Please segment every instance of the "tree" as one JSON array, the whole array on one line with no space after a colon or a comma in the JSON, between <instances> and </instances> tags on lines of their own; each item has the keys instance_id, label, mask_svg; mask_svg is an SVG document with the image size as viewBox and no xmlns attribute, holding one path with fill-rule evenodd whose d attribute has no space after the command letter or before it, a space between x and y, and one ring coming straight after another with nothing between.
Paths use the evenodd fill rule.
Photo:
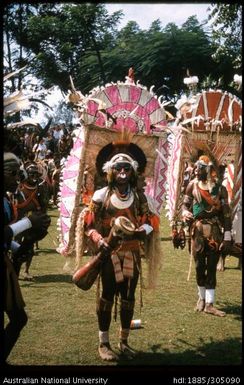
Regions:
<instances>
[{"instance_id":1,"label":"tree","mask_svg":"<svg viewBox=\"0 0 244 385\"><path fill-rule=\"evenodd\" d=\"M130 67L134 67L136 80L148 87L155 86L154 90L156 94L163 93L166 99L174 99L185 90L183 80L189 71L191 75L197 75L201 83L207 76L217 82L221 76L225 88L233 77L233 64L230 56L223 57L221 61L216 61L215 54L217 49L216 40L212 43L212 36L204 29L204 24L199 24L195 15L188 18L181 28L172 22L162 28L159 20L155 20L148 30L141 30L138 24L134 21L128 22L126 26L119 31L115 28L122 15L122 10L109 16L104 5L100 3L85 3L81 4L59 3L38 3L22 7L21 35L19 26L15 25L14 21L20 6L10 7L12 17L6 16L8 24L9 49L13 51L13 41L17 42L17 47L23 47L23 51L31 58L30 62L25 59L28 64L28 70L40 80L43 87L47 88L56 85L65 93L70 87L70 76L72 77L76 88L87 94L92 88L104 85L108 82L124 81ZM239 48L237 44L233 47Z\"/></svg>"},{"instance_id":2,"label":"tree","mask_svg":"<svg viewBox=\"0 0 244 385\"><path fill-rule=\"evenodd\" d=\"M24 49L23 42L23 32L25 28L27 18L32 14L31 6L27 4L19 4L11 4L5 7L3 15L4 33L3 32L4 50L4 73L10 73L17 69L19 69L24 66L28 63L28 52ZM28 69L24 70L26 71L22 71L16 76L11 78L9 84L12 84L4 90L6 92L8 88L10 93L14 92L17 88L19 91L22 87L23 79L28 73ZM16 36L19 36L17 41Z\"/></svg>"},{"instance_id":3,"label":"tree","mask_svg":"<svg viewBox=\"0 0 244 385\"><path fill-rule=\"evenodd\" d=\"M94 73L96 80L99 78L102 85L107 81L103 66L102 54L104 49L112 44L116 26L123 12L116 12L111 16L109 16L104 5L100 4L64 4L41 4L37 5L35 14L30 16L21 38L25 48L35 54L35 59L31 64L34 74L41 79L44 87L48 88L54 84L58 85L65 92L70 86L70 82L69 78L71 75L76 85L86 91L90 89L92 85L88 75L88 79L84 81L87 77L87 74ZM19 41L20 37L16 35L16 40ZM84 73L80 72L84 69Z\"/></svg>"},{"instance_id":4,"label":"tree","mask_svg":"<svg viewBox=\"0 0 244 385\"><path fill-rule=\"evenodd\" d=\"M214 45L215 43L216 50L214 58L218 63L222 62L224 66L227 61L232 63L233 68L241 70L242 48L242 6L240 3L236 3L226 4L217 3L212 5L209 9L210 13L208 18L211 23L212 34L212 38Z\"/></svg>"}]
</instances>

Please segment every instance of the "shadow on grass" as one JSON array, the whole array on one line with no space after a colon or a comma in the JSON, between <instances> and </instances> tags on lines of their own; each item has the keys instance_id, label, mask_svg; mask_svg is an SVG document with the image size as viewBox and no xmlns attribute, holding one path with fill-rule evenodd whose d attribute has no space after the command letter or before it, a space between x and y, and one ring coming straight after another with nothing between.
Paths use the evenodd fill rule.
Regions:
<instances>
[{"instance_id":1,"label":"shadow on grass","mask_svg":"<svg viewBox=\"0 0 244 385\"><path fill-rule=\"evenodd\" d=\"M49 275L36 276L34 277L34 281L29 281L27 285L25 286L35 285L35 284L44 283L53 283L57 282L62 283L64 282L73 284L71 275L65 274L47 274ZM22 280L21 277L20 280ZM22 285L23 286L24 288L24 285Z\"/></svg>"},{"instance_id":2,"label":"shadow on grass","mask_svg":"<svg viewBox=\"0 0 244 385\"><path fill-rule=\"evenodd\" d=\"M61 255L53 248L54 249L50 248L42 248L40 249L35 249L35 253L34 256L41 256L41 254L45 254L43 255L50 254L57 254L59 256Z\"/></svg>"},{"instance_id":3,"label":"shadow on grass","mask_svg":"<svg viewBox=\"0 0 244 385\"><path fill-rule=\"evenodd\" d=\"M240 267L238 267L238 265L235 267L225 267L225 271L230 270L240 270L241 271Z\"/></svg>"},{"instance_id":4,"label":"shadow on grass","mask_svg":"<svg viewBox=\"0 0 244 385\"><path fill-rule=\"evenodd\" d=\"M221 308L227 315L229 314L233 314L235 315L235 319L239 321L242 321L242 315L241 306L237 305L232 305L228 303L224 302L223 301Z\"/></svg>"},{"instance_id":5,"label":"shadow on grass","mask_svg":"<svg viewBox=\"0 0 244 385\"><path fill-rule=\"evenodd\" d=\"M221 342L211 341L204 344L204 341L201 347L194 347L186 341L178 340L180 344L184 343L190 349L187 349L183 352L177 353L173 353L166 349L166 350L162 352L162 345L160 344L150 346L152 352L147 353L139 352L137 356L132 360L130 360L120 355L120 359L117 364L118 366L122 365L131 366L162 366L181 365L188 366L200 365L204 366L209 365L241 365L242 361L241 357L242 347L241 340L238 338L232 338ZM161 350L159 353L158 350Z\"/></svg>"}]
</instances>

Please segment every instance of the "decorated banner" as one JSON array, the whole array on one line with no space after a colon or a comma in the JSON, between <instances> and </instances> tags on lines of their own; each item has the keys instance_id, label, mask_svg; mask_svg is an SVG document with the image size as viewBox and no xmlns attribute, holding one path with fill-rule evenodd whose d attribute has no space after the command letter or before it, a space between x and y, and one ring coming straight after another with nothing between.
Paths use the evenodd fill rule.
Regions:
<instances>
[{"instance_id":1,"label":"decorated banner","mask_svg":"<svg viewBox=\"0 0 244 385\"><path fill-rule=\"evenodd\" d=\"M102 166L102 155L119 136L125 128L131 135L131 145L136 150L141 152L145 158L145 168L142 173L146 184L146 192L151 210L159 216L165 198L167 178L169 152L166 114L160 98L153 93L152 88L148 91L145 87L128 79L125 83L108 84L104 87L97 87L90 92L88 96L83 95L73 87L68 97L68 101L76 107L81 126L76 135L71 152L67 159L61 175L60 200L59 205L60 215L58 223L60 234L60 243L57 251L66 256L72 256L75 251L75 231L77 224L77 220L85 202L89 202L88 196L84 197L84 178L92 183L90 198L94 190L102 182L102 174L98 172Z\"/></svg>"},{"instance_id":2,"label":"decorated banner","mask_svg":"<svg viewBox=\"0 0 244 385\"><path fill-rule=\"evenodd\" d=\"M181 208L183 197L183 190L181 190L185 169L189 164L196 161L198 156L199 151L207 151L218 164L225 164L227 169L228 186L231 209L234 217L240 199L241 191L242 159L242 153L241 132L242 122L241 118L242 112L242 103L237 97L226 92L209 90L188 98L183 98L177 102L180 117L172 128L175 133L170 153L168 174L167 195L167 203L166 207L169 220L174 223L181 220Z\"/></svg>"}]
</instances>

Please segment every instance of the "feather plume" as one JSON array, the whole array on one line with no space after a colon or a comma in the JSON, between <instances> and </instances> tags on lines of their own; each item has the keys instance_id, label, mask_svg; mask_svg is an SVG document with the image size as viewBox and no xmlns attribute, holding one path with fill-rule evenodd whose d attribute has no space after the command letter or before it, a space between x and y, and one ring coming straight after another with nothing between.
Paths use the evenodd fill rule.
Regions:
<instances>
[{"instance_id":1,"label":"feather plume","mask_svg":"<svg viewBox=\"0 0 244 385\"><path fill-rule=\"evenodd\" d=\"M123 146L129 145L132 140L134 133L129 131L125 126L121 131L117 140L113 142L113 145L118 147Z\"/></svg>"},{"instance_id":2,"label":"feather plume","mask_svg":"<svg viewBox=\"0 0 244 385\"><path fill-rule=\"evenodd\" d=\"M5 75L3 80L5 81L14 76L27 67L26 64L25 66L17 70L6 75Z\"/></svg>"},{"instance_id":3,"label":"feather plume","mask_svg":"<svg viewBox=\"0 0 244 385\"><path fill-rule=\"evenodd\" d=\"M30 118L26 119L26 120L14 123L11 123L7 125L7 128L13 129L14 128L25 126L32 126L39 127L40 129L40 125L39 122L31 118Z\"/></svg>"}]
</instances>

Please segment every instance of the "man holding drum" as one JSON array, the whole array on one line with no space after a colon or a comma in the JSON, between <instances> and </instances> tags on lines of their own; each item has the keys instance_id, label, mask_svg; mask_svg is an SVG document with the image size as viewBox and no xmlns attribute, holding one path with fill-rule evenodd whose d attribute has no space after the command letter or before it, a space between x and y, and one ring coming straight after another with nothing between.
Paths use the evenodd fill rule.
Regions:
<instances>
[{"instance_id":1,"label":"man holding drum","mask_svg":"<svg viewBox=\"0 0 244 385\"><path fill-rule=\"evenodd\" d=\"M96 247L97 251L104 251L108 256L102 264L100 273L102 284L102 292L97 304L97 314L99 329L99 355L103 360L112 361L118 358L117 354L112 350L109 340L109 331L112 315L112 308L115 300L115 318L116 320L117 298L120 297L120 317L121 325L119 335L119 350L129 358L133 358L136 353L128 344L130 326L133 316L135 301L135 292L141 271L141 258L140 254L141 244L153 230L150 220L151 214L148 206L147 199L143 191L137 187L138 162L133 155L120 147L103 166L102 170L106 174L108 185L94 192L89 208L85 216L85 233L91 242ZM127 235L123 236L118 243L117 247L113 248L108 245L108 237L116 218L123 216L129 220L125 223ZM127 225L131 222L131 235ZM123 227L123 220L120 225Z\"/></svg>"}]
</instances>

